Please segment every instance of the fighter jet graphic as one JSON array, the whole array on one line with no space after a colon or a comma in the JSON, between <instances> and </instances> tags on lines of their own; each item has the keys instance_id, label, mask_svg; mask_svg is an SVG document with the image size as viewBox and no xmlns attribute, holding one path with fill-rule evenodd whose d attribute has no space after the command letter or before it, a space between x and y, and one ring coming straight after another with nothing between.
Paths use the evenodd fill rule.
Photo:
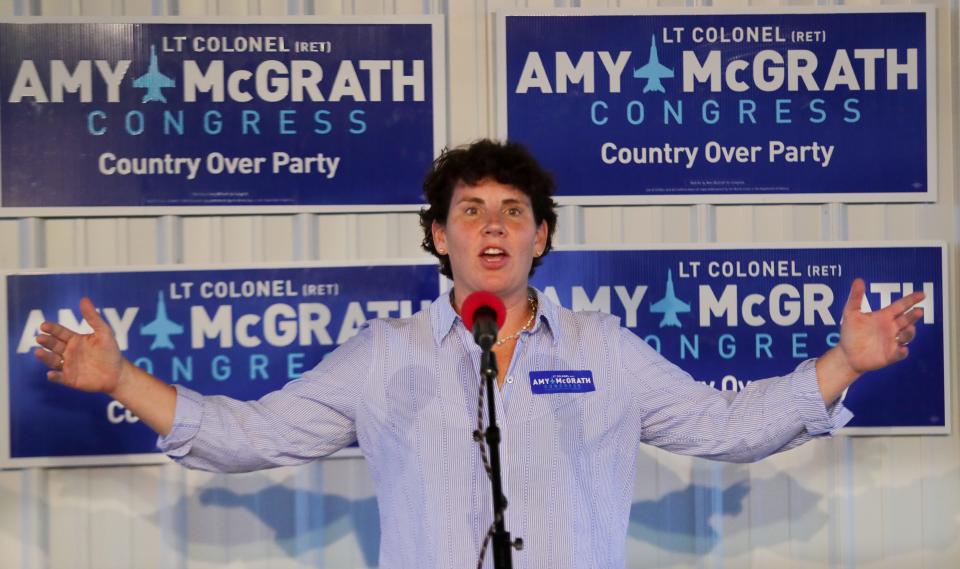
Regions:
<instances>
[{"instance_id":1,"label":"fighter jet graphic","mask_svg":"<svg viewBox=\"0 0 960 569\"><path fill-rule=\"evenodd\" d=\"M668 277L665 297L653 304L650 308L651 313L661 313L664 315L659 324L660 329L666 326L682 327L681 323L677 318L677 314L691 312L690 304L686 303L675 296L674 287L672 279L672 271L668 269Z\"/></svg>"},{"instance_id":2,"label":"fighter jet graphic","mask_svg":"<svg viewBox=\"0 0 960 569\"><path fill-rule=\"evenodd\" d=\"M154 336L154 340L149 348L151 351L157 349L174 349L174 346L169 336L183 334L183 326L169 319L166 312L164 296L162 291L158 293L156 317L153 321L141 327L141 335L147 335Z\"/></svg>"},{"instance_id":3,"label":"fighter jet graphic","mask_svg":"<svg viewBox=\"0 0 960 569\"><path fill-rule=\"evenodd\" d=\"M143 103L154 101L166 103L167 101L163 94L161 89L166 88L172 88L176 86L175 80L165 75L159 71L155 46L151 44L151 54L149 67L147 73L134 79L133 85L137 88L144 88L147 90L141 101Z\"/></svg>"},{"instance_id":4,"label":"fighter jet graphic","mask_svg":"<svg viewBox=\"0 0 960 569\"><path fill-rule=\"evenodd\" d=\"M652 91L666 93L660 79L670 79L674 78L674 70L659 63L655 35L651 35L651 44L650 55L647 63L643 66L634 70L633 77L639 79L648 79L642 91L644 93Z\"/></svg>"}]
</instances>

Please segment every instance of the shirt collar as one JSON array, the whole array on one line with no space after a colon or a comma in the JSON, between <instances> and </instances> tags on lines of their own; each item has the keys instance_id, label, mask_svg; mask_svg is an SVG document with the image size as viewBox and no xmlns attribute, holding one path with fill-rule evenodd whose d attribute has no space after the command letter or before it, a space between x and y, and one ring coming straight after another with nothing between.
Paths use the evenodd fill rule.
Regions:
<instances>
[{"instance_id":1,"label":"shirt collar","mask_svg":"<svg viewBox=\"0 0 960 569\"><path fill-rule=\"evenodd\" d=\"M430 306L430 318L435 342L439 346L455 325L462 323L461 317L456 313L450 300L450 292L440 295ZM560 328L558 324L558 306L539 290L531 287L537 296L538 304L538 316L530 333L537 333L543 322L547 327L546 333L551 333L555 346L560 340Z\"/></svg>"},{"instance_id":2,"label":"shirt collar","mask_svg":"<svg viewBox=\"0 0 960 569\"><path fill-rule=\"evenodd\" d=\"M538 301L538 316L537 321L531 332L536 333L540 327L542 322L546 324L549 332L552 336L554 345L559 345L561 338L561 328L558 321L559 315L559 307L546 295L541 291L534 288Z\"/></svg>"},{"instance_id":3,"label":"shirt collar","mask_svg":"<svg viewBox=\"0 0 960 569\"><path fill-rule=\"evenodd\" d=\"M429 307L431 324L435 341L438 346L442 343L442 341L451 331L454 325L462 321L459 315L456 313L450 300L450 292L444 292Z\"/></svg>"}]
</instances>

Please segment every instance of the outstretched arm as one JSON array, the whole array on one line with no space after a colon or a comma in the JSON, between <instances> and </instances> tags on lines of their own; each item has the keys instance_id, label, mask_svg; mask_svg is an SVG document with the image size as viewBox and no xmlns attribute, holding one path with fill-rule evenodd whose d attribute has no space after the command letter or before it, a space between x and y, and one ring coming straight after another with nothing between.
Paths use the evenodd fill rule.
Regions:
<instances>
[{"instance_id":1,"label":"outstretched arm","mask_svg":"<svg viewBox=\"0 0 960 569\"><path fill-rule=\"evenodd\" d=\"M176 392L174 388L134 365L122 356L111 328L100 316L91 300L85 297L80 302L81 314L93 329L93 334L78 334L56 323L47 321L41 324L41 334L37 336L37 342L44 348L35 350L35 356L48 367L47 379L83 391L105 393L125 406L161 436L167 435L172 428L176 405Z\"/></svg>"},{"instance_id":2,"label":"outstretched arm","mask_svg":"<svg viewBox=\"0 0 960 569\"><path fill-rule=\"evenodd\" d=\"M922 309L913 307L924 299L924 292L915 292L900 299L881 310L870 313L861 313L861 305L865 291L864 281L858 278L854 281L843 314L839 344L827 352L817 360L816 371L819 387L825 403L831 404L855 381L865 372L882 368L905 358L909 352L908 345L916 335L916 322L923 316Z\"/></svg>"}]
</instances>

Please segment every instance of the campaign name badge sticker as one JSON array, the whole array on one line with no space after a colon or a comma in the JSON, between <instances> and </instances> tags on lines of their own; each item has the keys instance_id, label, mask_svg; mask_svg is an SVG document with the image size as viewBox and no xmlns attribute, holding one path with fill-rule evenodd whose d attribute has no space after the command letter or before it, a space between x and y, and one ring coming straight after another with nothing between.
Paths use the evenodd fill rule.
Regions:
<instances>
[{"instance_id":1,"label":"campaign name badge sticker","mask_svg":"<svg viewBox=\"0 0 960 569\"><path fill-rule=\"evenodd\" d=\"M579 393L592 392L596 390L591 370L565 370L563 371L530 371L530 378L532 394Z\"/></svg>"}]
</instances>

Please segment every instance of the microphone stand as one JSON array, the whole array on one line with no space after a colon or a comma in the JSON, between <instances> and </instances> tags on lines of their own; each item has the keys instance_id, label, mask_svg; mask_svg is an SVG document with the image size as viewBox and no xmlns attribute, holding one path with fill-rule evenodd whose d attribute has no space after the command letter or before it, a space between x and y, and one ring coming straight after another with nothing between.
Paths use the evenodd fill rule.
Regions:
<instances>
[{"instance_id":1,"label":"microphone stand","mask_svg":"<svg viewBox=\"0 0 960 569\"><path fill-rule=\"evenodd\" d=\"M511 547L521 549L523 544L522 540L511 541L510 533L506 530L504 522L504 512L508 504L502 490L502 478L499 449L500 438L500 430L497 424L495 406L495 384L498 374L497 362L492 350L496 337L495 332L492 336L488 334L477 334L476 339L482 350L480 372L486 382L489 424L485 432L485 437L490 453L492 492L494 515L494 533L492 539L492 552L495 569L512 569Z\"/></svg>"}]
</instances>

